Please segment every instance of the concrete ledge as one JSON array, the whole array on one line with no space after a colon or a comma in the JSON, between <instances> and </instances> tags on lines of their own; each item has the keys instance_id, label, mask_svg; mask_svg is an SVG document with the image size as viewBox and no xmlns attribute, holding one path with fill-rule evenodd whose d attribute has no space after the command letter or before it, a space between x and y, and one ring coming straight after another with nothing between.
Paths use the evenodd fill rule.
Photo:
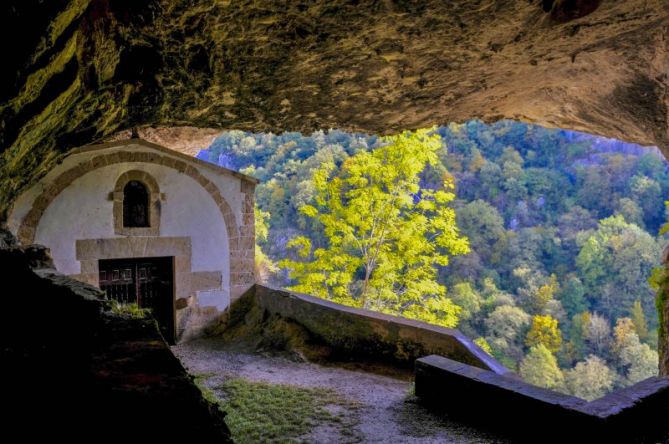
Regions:
<instances>
[{"instance_id":1,"label":"concrete ledge","mask_svg":"<svg viewBox=\"0 0 669 444\"><path fill-rule=\"evenodd\" d=\"M422 322L361 309L349 307L307 295L295 293L282 289L256 285L255 290L256 302L267 312L293 321L301 325L325 343L351 357L378 358L400 361L410 365L419 357L428 354L438 354L448 356L456 360L500 374L510 373L507 369L457 330L440 327Z\"/></svg>"},{"instance_id":2,"label":"concrete ledge","mask_svg":"<svg viewBox=\"0 0 669 444\"><path fill-rule=\"evenodd\" d=\"M652 378L589 403L581 399L537 387L519 380L478 368L440 356L433 355L416 360L415 387L416 395L435 408L449 416L506 434L515 438L532 442L614 442L669 442L669 378Z\"/></svg>"}]
</instances>

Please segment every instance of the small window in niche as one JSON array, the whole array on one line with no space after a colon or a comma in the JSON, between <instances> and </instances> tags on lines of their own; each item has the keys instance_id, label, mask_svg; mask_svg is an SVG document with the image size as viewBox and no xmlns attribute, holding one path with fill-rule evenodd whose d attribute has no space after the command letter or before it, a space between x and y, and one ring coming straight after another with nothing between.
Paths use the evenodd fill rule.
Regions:
<instances>
[{"instance_id":1,"label":"small window in niche","mask_svg":"<svg viewBox=\"0 0 669 444\"><path fill-rule=\"evenodd\" d=\"M123 192L123 227L149 227L149 194L146 187L140 181L129 181L125 186Z\"/></svg>"}]
</instances>

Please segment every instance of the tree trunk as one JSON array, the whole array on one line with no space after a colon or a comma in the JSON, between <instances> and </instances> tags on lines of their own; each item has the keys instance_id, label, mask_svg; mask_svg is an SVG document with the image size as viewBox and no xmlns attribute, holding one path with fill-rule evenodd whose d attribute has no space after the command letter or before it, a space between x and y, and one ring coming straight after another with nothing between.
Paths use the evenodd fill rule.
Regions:
<instances>
[{"instance_id":1,"label":"tree trunk","mask_svg":"<svg viewBox=\"0 0 669 444\"><path fill-rule=\"evenodd\" d=\"M371 274L369 265L366 265L365 272L365 276L363 284L363 288L361 296L361 306L362 308L366 308L368 285Z\"/></svg>"}]
</instances>

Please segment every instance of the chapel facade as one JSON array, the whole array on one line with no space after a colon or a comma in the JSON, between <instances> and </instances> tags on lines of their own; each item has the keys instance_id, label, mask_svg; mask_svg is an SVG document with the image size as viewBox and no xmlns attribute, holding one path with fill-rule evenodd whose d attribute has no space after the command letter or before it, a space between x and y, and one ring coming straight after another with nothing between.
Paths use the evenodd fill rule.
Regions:
<instances>
[{"instance_id":1,"label":"chapel facade","mask_svg":"<svg viewBox=\"0 0 669 444\"><path fill-rule=\"evenodd\" d=\"M254 284L254 191L257 179L186 155L140 139L129 140L80 147L70 152L61 163L17 199L8 219L8 227L24 245L35 243L48 246L58 271L101 288L109 298L123 303L134 302L141 307L151 308L165 338L170 343L199 336L206 327L215 322L230 305Z\"/></svg>"}]
</instances>

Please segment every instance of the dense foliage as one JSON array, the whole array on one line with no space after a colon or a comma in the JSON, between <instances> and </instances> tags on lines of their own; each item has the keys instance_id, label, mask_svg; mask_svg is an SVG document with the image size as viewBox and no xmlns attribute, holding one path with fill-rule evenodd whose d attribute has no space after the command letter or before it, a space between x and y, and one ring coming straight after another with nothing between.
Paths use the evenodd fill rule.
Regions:
<instances>
[{"instance_id":1,"label":"dense foliage","mask_svg":"<svg viewBox=\"0 0 669 444\"><path fill-rule=\"evenodd\" d=\"M425 162L418 186L432 192L452 192L443 184L456 183L456 198L452 203L460 232L468 238L471 253L451 257L448 266L438 266L437 282L448 289L444 294L458 307L458 327L508 366L540 384L590 398L654 374L657 370L657 316L654 307L654 293L647 281L666 241L656 234L665 220L663 197L669 195L669 171L658 151L587 135L512 122L489 125L474 121L438 128L437 161ZM255 194L259 208L268 214L269 231L260 245L267 256L263 275L277 285L296 285L285 270L272 272L271 263L282 259L299 260L290 239L308 239L310 253L331 246L321 215L331 212L317 201L329 185L327 181L359 155L368 159L388 141L381 138L333 130L304 136L298 133L254 134L234 131L223 134L198 157L252 174L262 180ZM626 326L624 340L618 338L620 325Z\"/></svg>"},{"instance_id":2,"label":"dense foliage","mask_svg":"<svg viewBox=\"0 0 669 444\"><path fill-rule=\"evenodd\" d=\"M312 181L315 191L313 205L305 204L299 208L300 213L314 220L320 227L326 239L326 246L313 249L310 237L300 235L288 242L287 247L296 247L298 260L284 259L280 264L290 271L290 278L297 282L290 289L322 297L341 303L421 320L447 327L457 326L460 308L446 295L446 287L437 280L437 267L448 265L450 256L469 252L468 243L457 231L455 210L448 205L455 199L453 179L447 176L437 190L419 186L420 175L427 167L439 164L437 152L441 147L440 137L423 130L415 133L405 133L383 139L384 144L370 151L361 151L347 158L338 169L333 162L325 162L314 172Z\"/></svg>"}]
</instances>

